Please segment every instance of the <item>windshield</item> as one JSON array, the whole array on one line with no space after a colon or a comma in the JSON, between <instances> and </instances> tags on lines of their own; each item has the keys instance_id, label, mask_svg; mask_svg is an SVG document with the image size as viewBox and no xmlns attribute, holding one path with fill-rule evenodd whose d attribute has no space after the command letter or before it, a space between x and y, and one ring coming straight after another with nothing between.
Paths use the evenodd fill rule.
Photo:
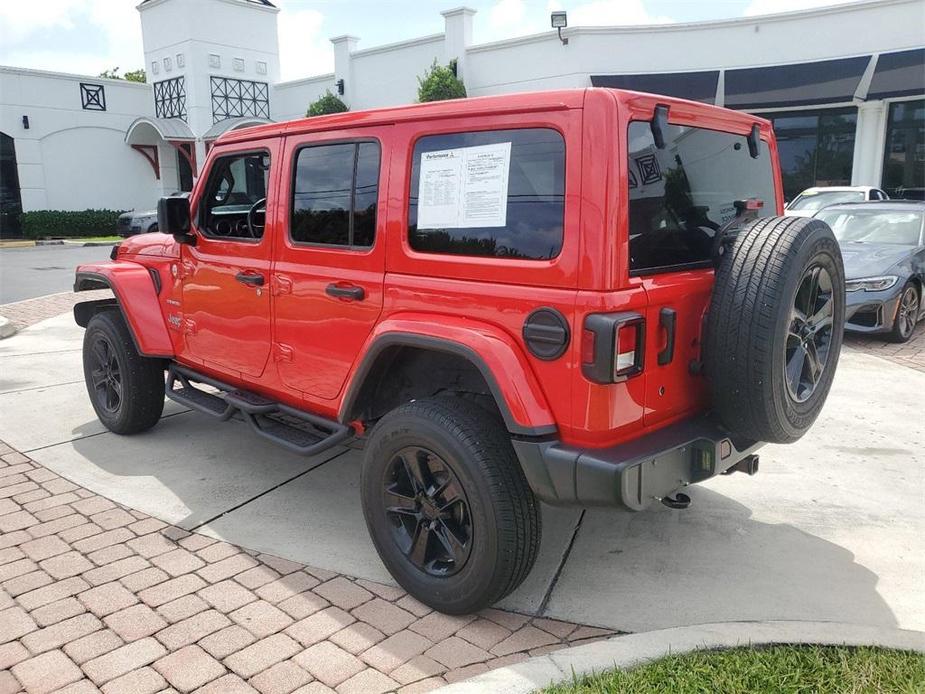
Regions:
<instances>
[{"instance_id":1,"label":"windshield","mask_svg":"<svg viewBox=\"0 0 925 694\"><path fill-rule=\"evenodd\" d=\"M839 242L852 242L918 246L920 242L923 224L923 212L860 210L831 210L820 213L816 216L827 223L832 229Z\"/></svg>"},{"instance_id":2,"label":"windshield","mask_svg":"<svg viewBox=\"0 0 925 694\"><path fill-rule=\"evenodd\" d=\"M787 208L791 210L807 210L809 211L818 210L831 205L844 202L849 202L864 201L865 197L863 191L827 191L823 192L805 192L798 196Z\"/></svg>"}]
</instances>

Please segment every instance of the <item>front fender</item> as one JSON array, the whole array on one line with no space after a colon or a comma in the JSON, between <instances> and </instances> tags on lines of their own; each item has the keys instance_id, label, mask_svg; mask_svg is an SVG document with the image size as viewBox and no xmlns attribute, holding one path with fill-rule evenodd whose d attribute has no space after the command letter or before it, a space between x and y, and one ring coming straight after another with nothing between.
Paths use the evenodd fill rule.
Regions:
<instances>
[{"instance_id":1,"label":"front fender","mask_svg":"<svg viewBox=\"0 0 925 694\"><path fill-rule=\"evenodd\" d=\"M174 357L174 352L158 297L160 286L147 267L132 262L113 261L109 262L82 265L77 268L74 288L76 292L104 287L111 288L132 334L138 352L144 356L157 357ZM75 318L86 314L75 307Z\"/></svg>"},{"instance_id":2,"label":"front fender","mask_svg":"<svg viewBox=\"0 0 925 694\"><path fill-rule=\"evenodd\" d=\"M341 422L351 410L366 378L374 366L377 358L387 347L404 346L454 353L468 360L480 370L496 401L510 433L525 436L541 436L555 433L557 429L554 418L539 383L522 350L510 335L496 327L482 322L436 315L406 313L398 317L388 319L378 325L369 337L359 355L339 410Z\"/></svg>"}]
</instances>

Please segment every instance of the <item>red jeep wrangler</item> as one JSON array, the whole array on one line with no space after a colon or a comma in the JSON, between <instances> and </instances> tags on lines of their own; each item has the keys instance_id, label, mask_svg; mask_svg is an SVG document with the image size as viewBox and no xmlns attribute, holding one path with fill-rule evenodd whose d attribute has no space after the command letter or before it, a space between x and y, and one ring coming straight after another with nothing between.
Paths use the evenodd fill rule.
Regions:
<instances>
[{"instance_id":1,"label":"red jeep wrangler","mask_svg":"<svg viewBox=\"0 0 925 694\"><path fill-rule=\"evenodd\" d=\"M213 146L192 195L160 200L159 232L126 239L109 262L78 267L75 290L111 287L117 299L77 304L74 317L85 328L84 361L88 394L101 421L113 432L130 435L156 425L167 397L221 420L242 419L257 433L297 453L311 456L355 437L365 437L361 500L370 534L385 565L407 592L441 612L466 613L493 603L515 589L530 571L540 543L540 500L555 504L643 509L655 501L683 509L691 500L678 490L721 473L756 471L760 442L792 442L810 427L828 394L840 353L844 308L843 265L836 241L827 225L813 218L781 218L782 196L775 139L769 122L750 115L671 98L603 88L472 99L327 116L229 132Z\"/></svg>"}]
</instances>

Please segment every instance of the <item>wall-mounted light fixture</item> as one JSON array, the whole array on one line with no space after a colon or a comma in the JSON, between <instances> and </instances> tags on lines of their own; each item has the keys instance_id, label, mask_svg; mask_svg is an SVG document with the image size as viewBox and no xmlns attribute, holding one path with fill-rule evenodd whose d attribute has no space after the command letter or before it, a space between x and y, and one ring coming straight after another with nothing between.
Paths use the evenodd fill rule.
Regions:
<instances>
[{"instance_id":1,"label":"wall-mounted light fixture","mask_svg":"<svg viewBox=\"0 0 925 694\"><path fill-rule=\"evenodd\" d=\"M550 17L551 19L551 27L557 29L559 38L563 45L568 45L568 38L562 38L562 29L567 27L567 13L564 11L556 11L551 13Z\"/></svg>"},{"instance_id":2,"label":"wall-mounted light fixture","mask_svg":"<svg viewBox=\"0 0 925 694\"><path fill-rule=\"evenodd\" d=\"M344 95L345 91L345 84L344 79L338 79L335 83L338 95Z\"/></svg>"},{"instance_id":3,"label":"wall-mounted light fixture","mask_svg":"<svg viewBox=\"0 0 925 694\"><path fill-rule=\"evenodd\" d=\"M28 115L23 115L22 118L22 122L23 128L27 130L30 128L30 124Z\"/></svg>"}]
</instances>

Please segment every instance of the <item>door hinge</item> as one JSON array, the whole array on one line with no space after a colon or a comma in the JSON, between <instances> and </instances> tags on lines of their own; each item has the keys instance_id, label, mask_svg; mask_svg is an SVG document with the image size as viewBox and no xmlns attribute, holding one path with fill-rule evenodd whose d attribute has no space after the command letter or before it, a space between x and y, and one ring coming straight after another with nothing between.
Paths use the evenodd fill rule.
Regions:
<instances>
[{"instance_id":1,"label":"door hinge","mask_svg":"<svg viewBox=\"0 0 925 694\"><path fill-rule=\"evenodd\" d=\"M274 343L274 360L278 362L284 362L282 361L291 362L293 359L293 349L288 345L280 343Z\"/></svg>"},{"instance_id":2,"label":"door hinge","mask_svg":"<svg viewBox=\"0 0 925 694\"><path fill-rule=\"evenodd\" d=\"M278 296L292 293L293 284L291 279L283 275L274 275L272 280L273 294L274 296Z\"/></svg>"}]
</instances>

